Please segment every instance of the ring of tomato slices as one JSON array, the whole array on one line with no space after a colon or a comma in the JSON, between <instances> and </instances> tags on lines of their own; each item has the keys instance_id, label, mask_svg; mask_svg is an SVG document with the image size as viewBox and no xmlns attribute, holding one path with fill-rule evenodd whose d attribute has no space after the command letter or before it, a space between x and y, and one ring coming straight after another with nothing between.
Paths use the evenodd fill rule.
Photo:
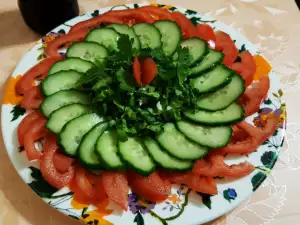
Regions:
<instances>
[{"instance_id":1,"label":"ring of tomato slices","mask_svg":"<svg viewBox=\"0 0 300 225\"><path fill-rule=\"evenodd\" d=\"M34 111L23 119L18 128L18 138L20 145L24 147L29 160L40 159L41 173L48 183L54 187L59 188L69 185L74 194L74 198L89 204L98 203L107 197L127 211L129 185L138 196L150 201L157 202L165 200L171 192L171 182L183 184L196 191L212 195L217 194L217 187L214 177L241 177L249 174L254 170L254 166L247 162L229 166L224 161L224 154L248 153L253 151L276 131L279 117L269 115L262 129L253 126L244 121L233 126L233 136L230 143L223 148L214 150L204 159L198 160L191 171L183 172L166 172L156 171L146 177L140 175L130 170L126 173L105 171L100 175L94 175L78 165L73 165L75 160L60 153L57 144L56 137L45 128L46 120L39 111ZM48 57L26 72L16 87L16 93L25 95L21 104L24 109L38 108L43 97L39 86L32 86L36 78L44 79L47 75L48 71L53 64L63 58L58 51L62 46L66 46L74 42L83 40L91 28L104 24L117 23L130 25L141 22L153 23L158 19L175 21L180 27L184 38L198 37L205 40L209 43L214 43L211 47L223 52L225 56L223 63L242 76L245 81L245 86L249 86L240 101L244 106L247 116L257 112L262 101L266 98L270 85L269 77L263 77L258 82L252 83L256 67L252 55L247 51L238 54L238 50L229 35L220 31L215 32L209 24L200 24L196 26L183 14L179 12L171 12L165 9L152 6L146 6L136 9L111 11L77 24L72 27L69 33L48 43L45 52ZM133 71L136 82L140 85L147 85L154 79L158 71L157 66L152 58L143 58L135 57L133 64ZM34 142L45 137L45 144L42 153L35 148ZM241 61L235 62L239 55Z\"/></svg>"}]
</instances>

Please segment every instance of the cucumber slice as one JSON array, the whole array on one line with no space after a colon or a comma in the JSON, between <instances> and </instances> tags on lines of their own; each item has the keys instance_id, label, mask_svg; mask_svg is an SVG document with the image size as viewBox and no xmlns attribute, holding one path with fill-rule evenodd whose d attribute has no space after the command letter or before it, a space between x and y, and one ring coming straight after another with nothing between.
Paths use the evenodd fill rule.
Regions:
<instances>
[{"instance_id":1,"label":"cucumber slice","mask_svg":"<svg viewBox=\"0 0 300 225\"><path fill-rule=\"evenodd\" d=\"M148 154L145 148L140 139L136 138L133 138L129 137L127 141L123 142L119 142L119 153L123 161L125 162L133 169L137 172L145 176L146 176L152 173L155 169L155 165L151 158Z\"/></svg>"},{"instance_id":2,"label":"cucumber slice","mask_svg":"<svg viewBox=\"0 0 300 225\"><path fill-rule=\"evenodd\" d=\"M105 27L112 28L117 32L121 34L125 34L129 36L130 39L133 39L133 41L132 45L133 49L138 50L140 49L140 42L137 36L132 28L131 28L126 24L112 24Z\"/></svg>"},{"instance_id":3,"label":"cucumber slice","mask_svg":"<svg viewBox=\"0 0 300 225\"><path fill-rule=\"evenodd\" d=\"M78 148L78 157L81 163L86 167L90 169L100 169L101 167L101 163L98 158L96 154L94 153L95 147L95 146L100 135L106 130L109 125L109 123L107 122L103 122L96 125L87 133L85 135L82 139Z\"/></svg>"},{"instance_id":4,"label":"cucumber slice","mask_svg":"<svg viewBox=\"0 0 300 225\"><path fill-rule=\"evenodd\" d=\"M196 65L196 66L191 68L191 75L201 74L202 73L212 68L216 65L220 64L223 61L224 55L222 52L216 51L209 49L208 53L201 62Z\"/></svg>"},{"instance_id":5,"label":"cucumber slice","mask_svg":"<svg viewBox=\"0 0 300 225\"><path fill-rule=\"evenodd\" d=\"M181 40L181 30L178 24L172 21L166 20L159 20L154 23L154 26L158 29L161 34L162 49L166 56L171 56L176 50Z\"/></svg>"},{"instance_id":6,"label":"cucumber slice","mask_svg":"<svg viewBox=\"0 0 300 225\"><path fill-rule=\"evenodd\" d=\"M117 135L115 130L108 130L110 131L105 131L98 139L96 143L96 145L95 152L105 168L108 169L123 169L126 167L125 166L118 154L118 142Z\"/></svg>"},{"instance_id":7,"label":"cucumber slice","mask_svg":"<svg viewBox=\"0 0 300 225\"><path fill-rule=\"evenodd\" d=\"M90 131L94 126L101 122L103 122L103 118L99 117L96 113L88 113L75 118L67 123L63 128L60 134L59 135L59 142L62 147L62 149L64 153L70 156L76 156L78 147L82 140L82 139L86 133Z\"/></svg>"},{"instance_id":8,"label":"cucumber slice","mask_svg":"<svg viewBox=\"0 0 300 225\"><path fill-rule=\"evenodd\" d=\"M48 75L53 74L60 71L73 70L84 73L88 70L92 68L95 65L92 63L79 58L67 58L69 59L62 60L55 63L50 69L48 73Z\"/></svg>"},{"instance_id":9,"label":"cucumber slice","mask_svg":"<svg viewBox=\"0 0 300 225\"><path fill-rule=\"evenodd\" d=\"M194 167L194 163L191 161L185 160L181 160L174 157L173 157L161 149L161 148L157 142L151 138L147 138L143 141L149 153L155 162L161 167L168 170L177 171L182 171L189 170Z\"/></svg>"},{"instance_id":10,"label":"cucumber slice","mask_svg":"<svg viewBox=\"0 0 300 225\"><path fill-rule=\"evenodd\" d=\"M153 49L160 48L162 44L161 39L161 35L159 31L154 25L146 23L138 23L133 26L134 31L138 37L140 41L142 50L143 49Z\"/></svg>"},{"instance_id":11,"label":"cucumber slice","mask_svg":"<svg viewBox=\"0 0 300 225\"><path fill-rule=\"evenodd\" d=\"M69 57L78 57L84 60L90 61L94 63L98 62L102 62L108 55L108 53L107 49L103 46L97 43L93 42L75 42L69 47L66 53L66 56Z\"/></svg>"},{"instance_id":12,"label":"cucumber slice","mask_svg":"<svg viewBox=\"0 0 300 225\"><path fill-rule=\"evenodd\" d=\"M222 86L230 81L230 79L229 79L234 73L235 72L223 65L219 65L214 68L206 73L203 74L195 78L191 79L190 80L191 87L197 91L200 94L211 92Z\"/></svg>"},{"instance_id":13,"label":"cucumber slice","mask_svg":"<svg viewBox=\"0 0 300 225\"><path fill-rule=\"evenodd\" d=\"M213 127L209 127L197 125L184 121L179 121L176 125L179 130L189 139L203 146L206 146L210 148L220 148L226 146L230 140L232 136L232 130L231 128L227 126Z\"/></svg>"},{"instance_id":14,"label":"cucumber slice","mask_svg":"<svg viewBox=\"0 0 300 225\"><path fill-rule=\"evenodd\" d=\"M157 136L157 140L162 147L171 155L179 159L188 160L194 160L202 158L204 156L208 153L208 149L193 142L192 142L186 138L183 134L178 131L173 123L168 123L164 125L164 131L160 134Z\"/></svg>"},{"instance_id":15,"label":"cucumber slice","mask_svg":"<svg viewBox=\"0 0 300 225\"><path fill-rule=\"evenodd\" d=\"M215 111L223 109L227 107L233 102L235 101L244 93L245 89L244 85L244 81L242 77L238 75L234 75L231 80L229 84L213 93L209 94L205 96L202 96L197 100L196 105L199 109L202 109L210 111Z\"/></svg>"},{"instance_id":16,"label":"cucumber slice","mask_svg":"<svg viewBox=\"0 0 300 225\"><path fill-rule=\"evenodd\" d=\"M75 103L79 103L84 105L88 105L92 102L89 96L81 92L74 90L64 90L62 91L56 92L56 93L45 98L43 102L40 107L42 113L47 117L54 111L64 106L69 105Z\"/></svg>"},{"instance_id":17,"label":"cucumber slice","mask_svg":"<svg viewBox=\"0 0 300 225\"><path fill-rule=\"evenodd\" d=\"M44 95L47 96L51 95L59 91L64 90L73 89L77 87L78 81L85 75L82 73L78 72L74 70L70 70L68 71L62 71L55 73L50 76L47 77L41 84L41 89Z\"/></svg>"},{"instance_id":18,"label":"cucumber slice","mask_svg":"<svg viewBox=\"0 0 300 225\"><path fill-rule=\"evenodd\" d=\"M196 112L188 111L184 112L184 116L189 119L197 123L201 123L207 125L226 125L235 123L243 120L244 116L244 108L240 105L235 102L234 102L226 108L222 110L213 112L211 112L203 110L197 110Z\"/></svg>"},{"instance_id":19,"label":"cucumber slice","mask_svg":"<svg viewBox=\"0 0 300 225\"><path fill-rule=\"evenodd\" d=\"M190 61L190 65L191 65L200 60L208 53L208 47L207 42L199 38L189 38L191 39L187 39L181 42L180 45L183 48L188 48L191 56Z\"/></svg>"},{"instance_id":20,"label":"cucumber slice","mask_svg":"<svg viewBox=\"0 0 300 225\"><path fill-rule=\"evenodd\" d=\"M110 51L116 51L118 50L118 46L117 42L120 36L115 30L108 28L98 28L90 31L87 35L85 40L87 41L99 43L100 44L107 48Z\"/></svg>"},{"instance_id":21,"label":"cucumber slice","mask_svg":"<svg viewBox=\"0 0 300 225\"><path fill-rule=\"evenodd\" d=\"M47 128L51 131L56 134L60 133L64 125L71 120L77 117L90 112L93 110L88 106L76 103L75 104L67 105L58 109L54 111L50 114L49 119L46 125Z\"/></svg>"}]
</instances>

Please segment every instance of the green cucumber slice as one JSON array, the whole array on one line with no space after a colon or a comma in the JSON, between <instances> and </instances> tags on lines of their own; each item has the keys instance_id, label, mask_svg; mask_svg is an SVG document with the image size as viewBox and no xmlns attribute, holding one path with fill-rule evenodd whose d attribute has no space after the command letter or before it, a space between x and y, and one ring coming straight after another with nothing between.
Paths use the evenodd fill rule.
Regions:
<instances>
[{"instance_id":1,"label":"green cucumber slice","mask_svg":"<svg viewBox=\"0 0 300 225\"><path fill-rule=\"evenodd\" d=\"M124 169L125 165L118 154L118 142L117 135L115 130L107 130L109 131L105 131L101 136L100 135L96 143L95 152L105 168L107 169L111 169L115 170Z\"/></svg>"},{"instance_id":2,"label":"green cucumber slice","mask_svg":"<svg viewBox=\"0 0 300 225\"><path fill-rule=\"evenodd\" d=\"M180 43L181 48L186 48L188 49L191 56L190 59L190 65L191 65L198 61L202 60L204 56L208 53L208 46L207 42L199 38L190 38L185 40Z\"/></svg>"},{"instance_id":3,"label":"green cucumber slice","mask_svg":"<svg viewBox=\"0 0 300 225\"><path fill-rule=\"evenodd\" d=\"M68 49L66 53L66 56L69 57L76 57L80 58L84 60L90 61L94 63L101 62L108 56L108 52L106 48L103 46L97 43L93 42L74 42Z\"/></svg>"},{"instance_id":4,"label":"green cucumber slice","mask_svg":"<svg viewBox=\"0 0 300 225\"><path fill-rule=\"evenodd\" d=\"M78 81L85 75L82 73L78 72L74 70L71 70L67 71L60 71L49 76L41 83L41 89L44 95L47 96L51 95L62 90L75 89L78 85Z\"/></svg>"},{"instance_id":5,"label":"green cucumber slice","mask_svg":"<svg viewBox=\"0 0 300 225\"><path fill-rule=\"evenodd\" d=\"M210 148L220 148L226 146L230 140L232 135L232 131L231 127L226 126L214 127L210 127L193 124L189 122L183 121L179 121L176 125L179 130L189 139L203 146L206 146Z\"/></svg>"},{"instance_id":6,"label":"green cucumber slice","mask_svg":"<svg viewBox=\"0 0 300 225\"><path fill-rule=\"evenodd\" d=\"M74 90L63 90L58 92L57 92L52 95L46 97L44 101L42 103L40 107L42 113L47 117L54 111L64 106L76 103L79 103L84 105L88 105L92 102L89 96L81 92Z\"/></svg>"},{"instance_id":7,"label":"green cucumber slice","mask_svg":"<svg viewBox=\"0 0 300 225\"><path fill-rule=\"evenodd\" d=\"M165 55L167 56L171 56L176 50L181 40L181 30L178 24L172 21L166 20L159 20L154 23L154 26L158 29L161 34L162 49Z\"/></svg>"},{"instance_id":8,"label":"green cucumber slice","mask_svg":"<svg viewBox=\"0 0 300 225\"><path fill-rule=\"evenodd\" d=\"M95 42L100 44L107 48L110 51L116 51L118 50L118 46L117 42L120 36L115 30L108 28L98 28L90 31L87 35L85 40L91 42Z\"/></svg>"},{"instance_id":9,"label":"green cucumber slice","mask_svg":"<svg viewBox=\"0 0 300 225\"><path fill-rule=\"evenodd\" d=\"M130 39L133 39L133 41L132 45L133 49L138 50L140 49L140 42L137 36L132 28L131 28L126 24L112 24L105 27L112 28L116 31L121 34L125 34L129 36Z\"/></svg>"},{"instance_id":10,"label":"green cucumber slice","mask_svg":"<svg viewBox=\"0 0 300 225\"><path fill-rule=\"evenodd\" d=\"M155 49L160 48L162 44L161 39L161 35L159 31L154 25L146 23L138 23L133 26L134 31L138 37L140 41L142 50L143 49Z\"/></svg>"},{"instance_id":11,"label":"green cucumber slice","mask_svg":"<svg viewBox=\"0 0 300 225\"><path fill-rule=\"evenodd\" d=\"M191 69L191 75L195 75L200 74L209 70L215 66L219 64L223 61L224 55L222 52L216 51L209 49L207 54L202 61L193 67Z\"/></svg>"},{"instance_id":12,"label":"green cucumber slice","mask_svg":"<svg viewBox=\"0 0 300 225\"><path fill-rule=\"evenodd\" d=\"M194 167L194 163L191 161L185 160L181 160L171 156L163 150L162 149L156 141L149 137L144 140L144 143L149 153L154 161L161 167L168 170L177 171L182 171L189 170Z\"/></svg>"},{"instance_id":13,"label":"green cucumber slice","mask_svg":"<svg viewBox=\"0 0 300 225\"><path fill-rule=\"evenodd\" d=\"M123 161L127 163L132 169L141 174L145 176L146 176L152 173L155 169L155 165L151 158L148 154L141 140L137 138L133 138L129 137L127 141L123 142L119 142L119 153Z\"/></svg>"},{"instance_id":14,"label":"green cucumber slice","mask_svg":"<svg viewBox=\"0 0 300 225\"><path fill-rule=\"evenodd\" d=\"M190 120L195 122L198 123L214 126L219 125L227 125L235 123L243 120L244 118L244 108L240 105L235 102L234 102L226 108L225 109L213 112L203 110L189 111L184 112L184 116Z\"/></svg>"},{"instance_id":15,"label":"green cucumber slice","mask_svg":"<svg viewBox=\"0 0 300 225\"><path fill-rule=\"evenodd\" d=\"M64 125L71 120L77 117L90 112L93 110L88 106L76 103L75 104L67 105L56 110L51 113L47 122L46 127L51 131L56 134L60 133Z\"/></svg>"},{"instance_id":16,"label":"green cucumber slice","mask_svg":"<svg viewBox=\"0 0 300 225\"><path fill-rule=\"evenodd\" d=\"M84 73L88 70L92 68L94 65L94 64L88 61L78 58L67 58L69 59L62 60L55 63L49 70L48 75L53 74L60 71L73 70L75 70L79 72Z\"/></svg>"},{"instance_id":17,"label":"green cucumber slice","mask_svg":"<svg viewBox=\"0 0 300 225\"><path fill-rule=\"evenodd\" d=\"M103 122L103 118L99 117L96 113L88 113L75 118L67 123L63 128L60 134L59 135L59 142L62 147L63 152L68 155L71 156L76 156L77 152L77 150L85 134L91 130L94 126L101 122Z\"/></svg>"},{"instance_id":18,"label":"green cucumber slice","mask_svg":"<svg viewBox=\"0 0 300 225\"><path fill-rule=\"evenodd\" d=\"M162 147L171 155L179 159L188 160L196 160L201 158L205 156L208 152L208 148L204 147L201 146L187 139L183 134L178 131L173 123L168 123L164 125L164 131L160 134L157 136L157 140Z\"/></svg>"},{"instance_id":19,"label":"green cucumber slice","mask_svg":"<svg viewBox=\"0 0 300 225\"><path fill-rule=\"evenodd\" d=\"M97 156L94 152L96 143L98 139L107 128L108 128L109 124L108 122L103 122L96 125L87 133L85 135L82 139L82 140L78 148L78 157L81 163L86 167L90 169L99 169L102 167L100 162Z\"/></svg>"},{"instance_id":20,"label":"green cucumber slice","mask_svg":"<svg viewBox=\"0 0 300 225\"><path fill-rule=\"evenodd\" d=\"M223 109L227 107L233 102L237 100L244 92L245 90L244 83L245 83L242 77L238 75L234 75L231 80L229 84L213 93L199 97L196 103L196 105L199 109L203 109L209 111L215 111Z\"/></svg>"},{"instance_id":21,"label":"green cucumber slice","mask_svg":"<svg viewBox=\"0 0 300 225\"><path fill-rule=\"evenodd\" d=\"M235 72L223 65L219 65L217 66L211 70L195 78L190 79L190 83L192 88L194 89L200 94L211 92L217 89L230 81L230 79L229 79L234 73Z\"/></svg>"}]
</instances>

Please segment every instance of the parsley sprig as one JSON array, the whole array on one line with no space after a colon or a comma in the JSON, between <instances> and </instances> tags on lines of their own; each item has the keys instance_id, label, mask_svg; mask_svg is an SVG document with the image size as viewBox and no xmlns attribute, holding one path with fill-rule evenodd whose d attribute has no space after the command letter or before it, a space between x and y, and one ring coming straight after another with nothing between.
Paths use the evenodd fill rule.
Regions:
<instances>
[{"instance_id":1,"label":"parsley sprig","mask_svg":"<svg viewBox=\"0 0 300 225\"><path fill-rule=\"evenodd\" d=\"M102 116L114 121L115 126L120 140L126 141L127 136L137 136L150 135L161 132L163 124L169 121L176 121L181 119L183 109L189 108L193 108L195 100L195 96L188 82L185 82L189 73L189 65L190 55L188 49L179 48L174 55L170 57L166 57L160 48L154 50L146 49L138 51L132 48L132 41L128 35L120 35L118 42L118 50L104 60L96 62L94 67L87 71L85 76L78 83L81 89L92 97L94 109ZM133 75L133 60L136 55L143 57L152 57L156 63L158 68L158 72L155 78L150 85L144 86L139 86L136 82Z\"/></svg>"}]
</instances>

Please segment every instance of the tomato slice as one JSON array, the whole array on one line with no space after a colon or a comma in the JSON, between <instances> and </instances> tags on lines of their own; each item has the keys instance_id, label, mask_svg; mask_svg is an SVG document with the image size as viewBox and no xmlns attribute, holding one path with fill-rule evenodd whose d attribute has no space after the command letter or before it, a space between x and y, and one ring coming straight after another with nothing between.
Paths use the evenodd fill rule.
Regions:
<instances>
[{"instance_id":1,"label":"tomato slice","mask_svg":"<svg viewBox=\"0 0 300 225\"><path fill-rule=\"evenodd\" d=\"M264 76L257 82L253 83L252 87L247 88L247 89L242 97L245 101L244 106L246 116L249 116L257 112L259 109L261 103L267 96L270 86L270 80L268 76Z\"/></svg>"},{"instance_id":2,"label":"tomato slice","mask_svg":"<svg viewBox=\"0 0 300 225\"><path fill-rule=\"evenodd\" d=\"M167 199L171 192L171 184L167 182L166 182L159 176L157 172L152 172L149 176L145 177L140 175L139 174L132 171L131 170L128 174L129 183L133 192L137 194L139 196L149 201L156 202L160 202L166 199Z\"/></svg>"},{"instance_id":3,"label":"tomato slice","mask_svg":"<svg viewBox=\"0 0 300 225\"><path fill-rule=\"evenodd\" d=\"M87 198L92 199L95 197L96 193L96 191L92 185L89 181L86 175L87 171L83 168L78 166L76 169L76 173L75 178L77 187L84 193Z\"/></svg>"},{"instance_id":4,"label":"tomato slice","mask_svg":"<svg viewBox=\"0 0 300 225\"><path fill-rule=\"evenodd\" d=\"M237 62L232 64L231 69L233 70L243 77L243 78L245 81L245 87L248 87L253 82L255 71L256 73L256 65L253 56L247 51L243 51L243 52L239 54L239 56L241 60L241 62Z\"/></svg>"},{"instance_id":5,"label":"tomato slice","mask_svg":"<svg viewBox=\"0 0 300 225\"><path fill-rule=\"evenodd\" d=\"M58 172L62 173L67 172L70 166L74 163L75 159L72 158L64 155L60 153L57 153L54 155L53 162Z\"/></svg>"},{"instance_id":6,"label":"tomato slice","mask_svg":"<svg viewBox=\"0 0 300 225\"><path fill-rule=\"evenodd\" d=\"M147 85L151 83L155 77L158 71L158 69L155 62L152 58L143 58L140 63L141 71L141 77L142 83L143 85Z\"/></svg>"},{"instance_id":7,"label":"tomato slice","mask_svg":"<svg viewBox=\"0 0 300 225\"><path fill-rule=\"evenodd\" d=\"M86 35L89 31L87 28L83 28L83 29L78 30L59 37L48 43L46 48L44 52L47 56L52 57L61 57L60 53L58 51L59 48L64 45L77 41L83 41Z\"/></svg>"},{"instance_id":8,"label":"tomato slice","mask_svg":"<svg viewBox=\"0 0 300 225\"><path fill-rule=\"evenodd\" d=\"M142 11L146 13L148 13L152 15L156 20L174 20L174 18L172 16L171 12L170 12L166 9L149 5L147 6L143 6L137 9L137 10Z\"/></svg>"},{"instance_id":9,"label":"tomato slice","mask_svg":"<svg viewBox=\"0 0 300 225\"><path fill-rule=\"evenodd\" d=\"M42 118L44 116L38 111L32 111L32 112L25 116L21 122L18 127L17 133L18 139L20 146L23 146L24 144L24 136L28 129L29 130L31 127L33 122L38 118Z\"/></svg>"},{"instance_id":10,"label":"tomato slice","mask_svg":"<svg viewBox=\"0 0 300 225\"><path fill-rule=\"evenodd\" d=\"M229 35L221 31L217 31L216 33L215 31L216 39L216 44L215 49L219 51L223 52L224 55L223 64L229 67L233 64L236 59L238 55L238 50L235 44L232 40Z\"/></svg>"},{"instance_id":11,"label":"tomato slice","mask_svg":"<svg viewBox=\"0 0 300 225\"><path fill-rule=\"evenodd\" d=\"M132 19L137 23L149 23L151 24L155 22L155 19L148 13L143 12L136 9L126 9L124 10L113 10L109 11L106 13L104 14L107 15L123 19L123 21L128 20L132 20ZM131 25L130 23L129 25Z\"/></svg>"},{"instance_id":12,"label":"tomato slice","mask_svg":"<svg viewBox=\"0 0 300 225\"><path fill-rule=\"evenodd\" d=\"M198 176L200 175L190 172L192 171L189 171L185 172L172 172L166 173L165 177L171 181L180 184L184 184L188 186L191 189L197 192L214 195L217 194L217 187L216 183L212 177L202 176Z\"/></svg>"},{"instance_id":13,"label":"tomato slice","mask_svg":"<svg viewBox=\"0 0 300 225\"><path fill-rule=\"evenodd\" d=\"M207 41L211 47L215 47L216 40L216 36L213 29L210 25L206 24L198 24L196 27L196 36Z\"/></svg>"},{"instance_id":14,"label":"tomato slice","mask_svg":"<svg viewBox=\"0 0 300 225\"><path fill-rule=\"evenodd\" d=\"M217 176L224 177L241 177L245 176L249 174L255 170L255 167L251 164L249 162L245 162L229 166L224 162L224 154L213 153L209 155L208 160L210 162L210 166L204 159L196 161L195 165L193 169L193 173L204 176L217 177Z\"/></svg>"},{"instance_id":15,"label":"tomato slice","mask_svg":"<svg viewBox=\"0 0 300 225\"><path fill-rule=\"evenodd\" d=\"M190 38L196 35L196 31L195 27L191 21L183 14L180 12L172 12L172 16L174 20L181 28L182 34L184 38L185 39Z\"/></svg>"},{"instance_id":16,"label":"tomato slice","mask_svg":"<svg viewBox=\"0 0 300 225\"><path fill-rule=\"evenodd\" d=\"M75 168L73 165L69 167L68 171L64 173L59 173L55 167L53 160L54 156L58 149L56 136L53 134L49 134L45 139L45 141L43 149L43 155L40 161L40 169L43 176L46 181L52 186L58 189L62 188L71 182L75 174Z\"/></svg>"},{"instance_id":17,"label":"tomato slice","mask_svg":"<svg viewBox=\"0 0 300 225\"><path fill-rule=\"evenodd\" d=\"M59 55L59 57L47 58L42 61L30 69L22 76L21 80L17 83L15 88L17 93L20 94L25 94L25 92L32 88L34 81L37 78L44 79L47 75L50 68L54 63L62 59L62 56Z\"/></svg>"},{"instance_id":18,"label":"tomato slice","mask_svg":"<svg viewBox=\"0 0 300 225\"><path fill-rule=\"evenodd\" d=\"M224 153L239 154L245 154L250 153L254 151L273 134L277 130L280 116L272 114L267 114L266 117L265 122L262 129L253 126L244 121L237 124L238 127L242 129L249 134L248 138L240 142L232 143L233 142L230 143L226 146L218 150L218 152Z\"/></svg>"},{"instance_id":19,"label":"tomato slice","mask_svg":"<svg viewBox=\"0 0 300 225\"><path fill-rule=\"evenodd\" d=\"M34 109L39 108L39 107L43 101L44 100L44 96L39 86L35 86L25 92L24 95L24 97L21 104L21 107L25 109Z\"/></svg>"},{"instance_id":20,"label":"tomato slice","mask_svg":"<svg viewBox=\"0 0 300 225\"><path fill-rule=\"evenodd\" d=\"M134 76L136 81L139 85L142 85L141 74L141 67L140 63L139 58L137 55L134 60L133 67Z\"/></svg>"},{"instance_id":21,"label":"tomato slice","mask_svg":"<svg viewBox=\"0 0 300 225\"><path fill-rule=\"evenodd\" d=\"M101 24L110 24L114 23L121 24L123 23L123 20L120 18L114 16L104 15L105 14L89 19L85 21L80 22L74 25L69 32L70 33L72 33L78 31L82 29L89 28L93 28L98 26Z\"/></svg>"},{"instance_id":22,"label":"tomato slice","mask_svg":"<svg viewBox=\"0 0 300 225\"><path fill-rule=\"evenodd\" d=\"M128 205L128 194L129 188L127 179L125 174L120 172L112 172L104 171L102 175L103 186L108 198L127 211Z\"/></svg>"},{"instance_id":23,"label":"tomato slice","mask_svg":"<svg viewBox=\"0 0 300 225\"><path fill-rule=\"evenodd\" d=\"M35 142L43 137L45 137L48 132L48 131L45 127L47 121L44 117L40 117L40 118L35 119L31 124L28 130L27 129L24 135L24 147L27 157L29 161L39 159L42 155L42 153L36 149L35 144Z\"/></svg>"}]
</instances>

